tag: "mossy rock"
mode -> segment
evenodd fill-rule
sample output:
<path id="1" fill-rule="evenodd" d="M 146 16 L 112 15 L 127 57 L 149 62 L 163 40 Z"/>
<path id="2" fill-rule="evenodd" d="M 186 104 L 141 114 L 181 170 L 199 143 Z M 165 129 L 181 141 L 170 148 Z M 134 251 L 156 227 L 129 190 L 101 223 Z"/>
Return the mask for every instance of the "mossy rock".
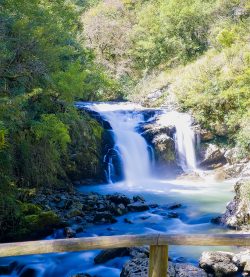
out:
<path id="1" fill-rule="evenodd" d="M 61 225 L 61 221 L 60 219 L 54 212 L 50 211 L 45 211 L 47 212 L 41 212 L 40 214 L 36 214 L 28 215 L 24 217 L 24 222 L 28 225 L 26 225 L 29 230 L 33 231 L 37 231 L 45 229 L 57 228 Z"/>

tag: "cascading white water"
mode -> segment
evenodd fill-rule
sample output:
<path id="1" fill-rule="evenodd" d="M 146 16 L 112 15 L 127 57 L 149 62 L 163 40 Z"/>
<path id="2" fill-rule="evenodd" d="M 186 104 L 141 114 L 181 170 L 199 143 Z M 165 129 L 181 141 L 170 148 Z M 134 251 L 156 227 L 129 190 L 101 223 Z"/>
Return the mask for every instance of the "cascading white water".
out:
<path id="1" fill-rule="evenodd" d="M 174 125 L 176 129 L 175 138 L 175 142 L 176 148 L 178 155 L 178 160 L 180 165 L 184 171 L 196 170 L 196 166 L 195 143 L 195 136 L 194 132 L 191 127 L 192 123 L 192 119 L 190 115 L 185 113 L 181 113 L 174 111 L 170 112 L 166 112 L 161 115 L 158 120 L 158 124 L 167 126 L 168 125 Z"/>
<path id="2" fill-rule="evenodd" d="M 129 103 L 118 103 L 114 104 L 108 103 L 94 103 L 88 105 L 88 108 L 99 113 L 102 116 L 109 122 L 113 130 L 114 134 L 115 146 L 116 150 L 120 153 L 126 182 L 132 184 L 144 179 L 150 178 L 150 160 L 148 146 L 145 140 L 141 135 L 136 132 L 136 128 L 140 123 L 144 121 L 143 116 L 139 111 L 141 110 L 141 106 Z M 107 177 L 111 180 L 110 176 Z"/>

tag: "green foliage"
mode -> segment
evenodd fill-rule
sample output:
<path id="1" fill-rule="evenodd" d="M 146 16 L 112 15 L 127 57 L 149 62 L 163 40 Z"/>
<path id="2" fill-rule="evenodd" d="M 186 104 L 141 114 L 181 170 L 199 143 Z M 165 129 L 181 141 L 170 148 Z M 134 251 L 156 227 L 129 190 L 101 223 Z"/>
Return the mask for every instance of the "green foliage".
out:
<path id="1" fill-rule="evenodd" d="M 30 232 L 36 232 L 43 233 L 47 228 L 47 233 L 51 232 L 51 228 L 53 231 L 53 228 L 58 228 L 61 224 L 61 222 L 59 218 L 56 214 L 51 211 L 46 211 L 48 212 L 41 212 L 37 214 L 32 214 L 24 216 L 24 221 L 23 223 L 26 229 L 27 227 L 29 233 Z"/>
<path id="2" fill-rule="evenodd" d="M 232 30 L 223 29 L 219 34 L 217 37 L 218 42 L 223 46 L 226 47 L 230 47 L 233 43 L 235 40 L 236 35 L 234 31 Z"/>
<path id="3" fill-rule="evenodd" d="M 62 122 L 62 121 L 58 119 L 56 115 L 52 114 L 43 114 L 41 117 L 41 121 L 37 122 L 38 121 L 34 122 L 34 124 L 31 128 L 34 134 L 35 139 L 38 141 L 45 140 L 55 148 L 59 148 L 61 150 L 65 152 L 67 148 L 67 144 L 70 143 L 70 136 L 68 130 L 69 127 Z"/>
<path id="4" fill-rule="evenodd" d="M 19 0 L 2 0 L 0 4 L 0 150 L 0 238 L 6 233 L 24 235 L 33 230 L 45 227 L 44 222 L 54 224 L 58 220 L 51 214 L 43 213 L 39 208 L 21 203 L 15 200 L 19 197 L 19 188 L 37 188 L 45 186 L 53 187 L 68 184 L 75 178 L 74 174 L 89 178 L 100 174 L 98 167 L 99 160 L 102 128 L 94 125 L 86 117 L 79 114 L 73 106 L 74 101 L 78 99 L 89 100 L 105 99 L 119 95 L 119 86 L 117 82 L 108 77 L 102 66 L 94 64 L 94 54 L 83 46 L 81 35 L 80 12 L 85 8 L 81 1 L 47 0 L 42 1 L 38 0 L 31 1 Z M 77 161 L 73 160 L 76 148 L 79 141 L 82 148 Z M 81 175 L 76 169 L 72 169 L 72 164 L 77 168 L 81 166 L 85 170 Z M 21 221 L 25 215 L 26 222 Z M 82 164 L 78 165 L 79 160 Z"/>
<path id="5" fill-rule="evenodd" d="M 13 232 L 18 229 L 18 226 L 20 222 L 21 218 L 20 206 L 18 204 L 13 196 L 11 195 L 1 193 L 0 196 L 0 241 L 1 241 L 5 238 L 8 233 L 9 232 Z"/>

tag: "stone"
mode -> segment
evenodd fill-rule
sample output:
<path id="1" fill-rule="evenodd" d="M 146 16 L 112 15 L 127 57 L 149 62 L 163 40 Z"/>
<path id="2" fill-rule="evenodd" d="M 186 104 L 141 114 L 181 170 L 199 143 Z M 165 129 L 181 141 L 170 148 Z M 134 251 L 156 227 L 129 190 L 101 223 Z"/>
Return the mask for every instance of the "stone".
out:
<path id="1" fill-rule="evenodd" d="M 94 222 L 97 223 L 116 223 L 117 221 L 114 217 L 113 215 L 108 212 L 97 212 L 94 217 Z"/>
<path id="2" fill-rule="evenodd" d="M 233 260 L 234 263 L 241 269 L 247 272 L 250 268 L 249 269 L 250 263 L 250 250 L 246 250 L 246 251 L 241 252 L 234 255 L 232 260 Z"/>
<path id="3" fill-rule="evenodd" d="M 171 205 L 167 206 L 167 210 L 168 209 L 172 210 L 177 209 L 182 207 L 182 204 L 178 203 L 172 203 L 174 204 L 169 204 Z"/>
<path id="4" fill-rule="evenodd" d="M 169 212 L 167 215 L 168 218 L 177 218 L 180 216 L 175 212 Z"/>
<path id="5" fill-rule="evenodd" d="M 155 152 L 158 162 L 163 163 L 175 163 L 176 159 L 175 150 L 175 143 L 173 139 L 167 135 L 165 134 L 161 134 L 154 138 L 152 142 L 155 150 Z"/>
<path id="6" fill-rule="evenodd" d="M 121 277 L 148 277 L 148 273 L 149 259 L 147 258 L 143 258 L 139 257 L 141 258 L 134 258 L 126 263 L 122 268 Z M 176 264 L 170 261 L 169 262 L 168 275 L 166 276 L 171 277 L 206 277 L 208 276 L 206 272 L 202 269 L 194 266 L 190 264 L 182 264 L 178 263 Z"/>
<path id="7" fill-rule="evenodd" d="M 133 197 L 133 201 L 136 202 L 143 202 L 144 204 L 145 200 L 142 196 L 138 195 L 134 196 Z"/>
<path id="8" fill-rule="evenodd" d="M 107 199 L 111 201 L 116 204 L 122 204 L 126 206 L 131 203 L 131 201 L 127 196 L 120 194 L 115 194 L 113 195 L 107 195 Z"/>
<path id="9" fill-rule="evenodd" d="M 74 230 L 70 227 L 65 227 L 64 232 L 65 236 L 68 238 L 72 238 L 76 237 L 76 231 Z"/>
<path id="10" fill-rule="evenodd" d="M 207 144 L 203 144 L 200 149 L 200 155 L 201 161 L 199 165 L 201 167 L 207 169 L 213 169 L 223 165 L 227 162 L 225 157 L 224 156 L 225 150 L 218 147 L 217 145 L 209 143 L 205 143 Z"/>
<path id="11" fill-rule="evenodd" d="M 149 247 L 147 246 L 143 246 L 145 247 L 134 247 L 129 249 L 129 256 L 131 256 L 133 258 L 149 258 Z"/>
<path id="12" fill-rule="evenodd" d="M 127 248 L 116 248 L 114 249 L 110 249 L 101 251 L 94 259 L 95 264 L 101 264 L 113 259 L 117 257 L 121 257 L 128 256 L 129 254 L 129 249 Z"/>
<path id="13" fill-rule="evenodd" d="M 174 277 L 206 277 L 208 276 L 206 272 L 202 269 L 194 266 L 190 264 L 184 263 L 178 263 L 174 265 L 175 273 Z"/>
<path id="14" fill-rule="evenodd" d="M 121 277 L 148 277 L 148 270 L 149 260 L 144 258 L 135 258 L 125 263 L 125 264 L 122 269 L 120 276 Z"/>
<path id="15" fill-rule="evenodd" d="M 243 271 L 246 273 L 250 274 L 250 256 L 248 260 L 246 260 Z"/>
<path id="16" fill-rule="evenodd" d="M 120 203 L 122 204 L 120 204 L 114 208 L 114 214 L 118 216 L 120 216 L 126 214 L 128 211 L 126 207 L 125 208 L 124 204 Z"/>
<path id="17" fill-rule="evenodd" d="M 147 140 L 148 144 L 152 146 L 154 150 L 155 158 L 157 165 L 160 166 L 174 167 L 178 168 L 176 161 L 175 144 L 174 139 L 174 135 L 176 131 L 176 129 L 174 125 L 167 126 L 159 124 L 157 116 L 156 119 L 152 122 L 144 124 L 141 129 L 142 136 Z"/>
<path id="18" fill-rule="evenodd" d="M 134 212 L 139 212 L 149 210 L 149 206 L 147 204 L 139 202 L 136 202 L 132 203 L 127 206 L 129 211 Z"/>
<path id="19" fill-rule="evenodd" d="M 224 276 L 234 276 L 239 270 L 239 269 L 235 264 L 233 261 L 233 254 L 229 252 L 217 251 L 215 252 L 203 252 L 199 263 L 200 267 L 206 271 L 207 273 L 211 273 L 214 274 L 219 277 Z"/>
<path id="20" fill-rule="evenodd" d="M 133 224 L 133 222 L 127 218 L 124 218 L 124 222 L 129 224 Z"/>
<path id="21" fill-rule="evenodd" d="M 71 217 L 81 216 L 83 214 L 81 209 L 74 208 L 70 210 L 67 212 L 67 218 L 73 218 Z"/>
<path id="22" fill-rule="evenodd" d="M 224 155 L 226 159 L 229 164 L 235 164 L 240 161 L 239 156 L 241 155 L 241 151 L 240 148 L 236 147 L 226 150 L 225 154 Z"/>
<path id="23" fill-rule="evenodd" d="M 229 203 L 226 208 L 226 212 L 221 216 L 220 222 L 225 225 L 226 225 L 231 228 L 236 229 L 240 229 L 244 226 L 248 227 L 249 229 L 250 217 L 250 179 L 241 179 L 235 184 L 234 188 L 235 192 L 235 196 L 233 200 L 229 202 Z"/>

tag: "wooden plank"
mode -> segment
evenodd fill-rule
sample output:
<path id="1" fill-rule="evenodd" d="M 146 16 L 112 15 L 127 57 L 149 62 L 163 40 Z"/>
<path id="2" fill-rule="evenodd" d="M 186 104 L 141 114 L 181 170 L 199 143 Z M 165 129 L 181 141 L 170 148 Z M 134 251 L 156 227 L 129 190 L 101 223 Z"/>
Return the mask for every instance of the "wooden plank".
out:
<path id="1" fill-rule="evenodd" d="M 161 234 L 159 235 L 158 244 L 161 245 L 181 245 L 204 246 L 250 246 L 250 234 L 229 234 L 223 233 L 225 234 L 206 234 L 186 235 L 182 234 L 178 235 L 179 234 L 167 235 Z"/>
<path id="2" fill-rule="evenodd" d="M 167 276 L 168 266 L 168 246 L 164 245 L 151 245 L 150 247 L 149 266 L 149 277 L 165 277 Z"/>
<path id="3" fill-rule="evenodd" d="M 69 239 L 51 240 L 33 241 L 13 243 L 0 244 L 0 257 L 9 256 L 13 256 L 35 254 L 78 251 L 100 249 L 140 246 L 145 245 L 177 245 L 210 246 L 250 246 L 250 234 L 197 234 L 193 235 L 175 234 L 170 235 L 168 234 L 149 234 L 147 235 L 134 235 L 110 236 Z"/>
<path id="4" fill-rule="evenodd" d="M 68 252 L 88 250 L 99 249 L 103 249 L 125 247 L 130 247 L 148 245 L 152 245 L 157 244 L 158 235 L 151 234 L 153 235 L 138 235 L 140 236 L 133 235 L 111 236 L 107 236 L 69 239 L 47 240 L 33 241 L 13 243 L 0 244 L 0 257 L 11 256 L 27 255 L 34 254 L 40 254 L 62 252 Z"/>

